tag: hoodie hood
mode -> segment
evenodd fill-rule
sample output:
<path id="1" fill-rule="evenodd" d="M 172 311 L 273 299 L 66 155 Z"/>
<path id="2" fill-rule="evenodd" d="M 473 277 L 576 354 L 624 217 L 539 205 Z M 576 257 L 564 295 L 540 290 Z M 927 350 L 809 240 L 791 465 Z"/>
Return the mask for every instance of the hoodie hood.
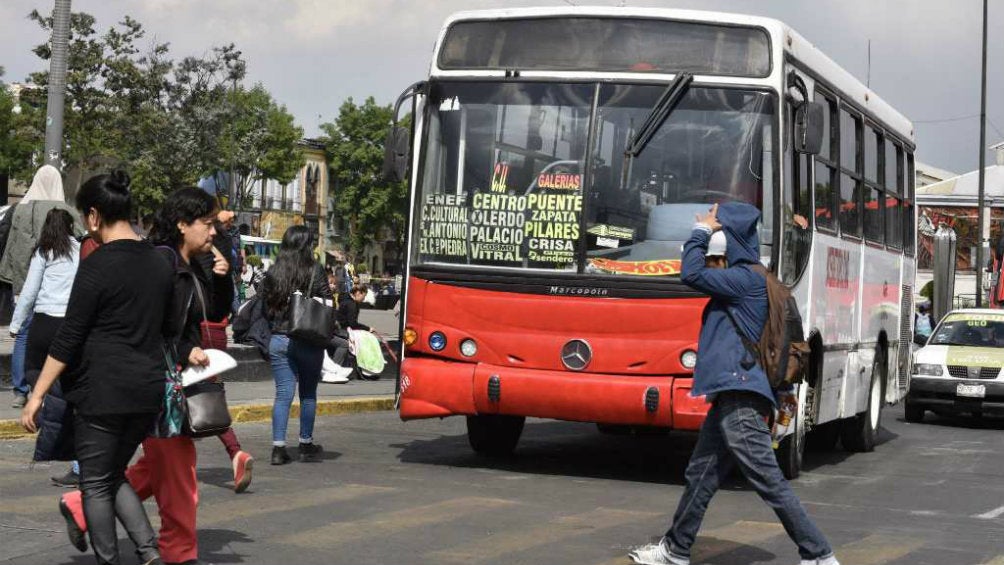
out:
<path id="1" fill-rule="evenodd" d="M 43 165 L 35 174 L 32 183 L 20 202 L 41 201 L 54 201 L 65 202 L 65 197 L 61 174 L 53 165 Z"/>
<path id="2" fill-rule="evenodd" d="M 760 258 L 759 243 L 757 228 L 761 215 L 760 211 L 752 205 L 736 202 L 721 203 L 718 208 L 717 219 L 726 235 L 727 243 L 726 257 L 729 266 L 743 263 L 759 263 Z"/>

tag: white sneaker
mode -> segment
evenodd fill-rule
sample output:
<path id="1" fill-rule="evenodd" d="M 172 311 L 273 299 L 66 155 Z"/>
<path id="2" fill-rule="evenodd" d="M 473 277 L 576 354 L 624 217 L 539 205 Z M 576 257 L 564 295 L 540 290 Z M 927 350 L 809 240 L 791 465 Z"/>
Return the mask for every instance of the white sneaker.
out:
<path id="1" fill-rule="evenodd" d="M 674 554 L 666 548 L 661 540 L 659 543 L 648 544 L 634 549 L 628 555 L 634 562 L 640 565 L 690 565 L 690 558 Z"/>
<path id="2" fill-rule="evenodd" d="M 831 555 L 831 556 L 823 558 L 814 559 L 806 560 L 805 559 L 801 560 L 800 565 L 840 565 L 835 556 Z"/>

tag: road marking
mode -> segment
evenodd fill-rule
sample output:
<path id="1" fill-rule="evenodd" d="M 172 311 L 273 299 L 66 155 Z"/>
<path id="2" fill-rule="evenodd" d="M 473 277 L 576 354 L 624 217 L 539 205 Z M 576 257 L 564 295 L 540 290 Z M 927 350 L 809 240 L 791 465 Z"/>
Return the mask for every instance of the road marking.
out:
<path id="1" fill-rule="evenodd" d="M 875 534 L 854 542 L 843 545 L 835 550 L 836 557 L 842 562 L 857 565 L 878 565 L 890 562 L 905 556 L 924 545 L 923 540 L 898 536 Z"/>
<path id="2" fill-rule="evenodd" d="M 371 538 L 383 538 L 407 529 L 448 522 L 469 514 L 484 512 L 498 507 L 517 504 L 511 500 L 476 497 L 464 497 L 433 504 L 401 510 L 343 522 L 334 522 L 295 534 L 278 538 L 277 542 L 307 547 L 329 547 L 349 542 L 356 542 Z"/>
<path id="3" fill-rule="evenodd" d="M 560 540 L 593 533 L 598 530 L 616 526 L 629 522 L 653 520 L 661 514 L 606 508 L 599 508 L 580 514 L 558 517 L 548 522 L 531 524 L 526 527 L 493 535 L 455 547 L 437 551 L 428 554 L 432 562 L 479 562 L 527 550 Z"/>
<path id="4" fill-rule="evenodd" d="M 757 544 L 784 533 L 784 529 L 781 524 L 774 522 L 745 521 L 741 520 L 724 526 L 701 531 L 692 549 L 692 563 L 703 563 L 712 558 L 735 550 L 745 546 Z M 603 565 L 623 565 L 628 562 L 626 552 L 622 555 L 603 563 Z"/>
<path id="5" fill-rule="evenodd" d="M 995 557 L 989 561 L 981 565 L 1004 565 L 1004 555 L 1000 555 L 996 557 Z"/>
<path id="6" fill-rule="evenodd" d="M 274 512 L 281 512 L 306 508 L 334 502 L 346 501 L 372 495 L 396 491 L 396 488 L 356 484 L 345 484 L 333 487 L 317 489 L 308 489 L 292 493 L 284 493 L 280 496 L 270 497 L 255 504 L 250 504 L 245 500 L 233 499 L 221 501 L 214 500 L 211 504 L 200 504 L 197 516 L 199 526 L 250 518 Z"/>
<path id="7" fill-rule="evenodd" d="M 989 511 L 982 514 L 971 516 L 975 518 L 987 520 L 991 520 L 995 519 L 1004 514 L 1004 506 L 1002 506 Z"/>

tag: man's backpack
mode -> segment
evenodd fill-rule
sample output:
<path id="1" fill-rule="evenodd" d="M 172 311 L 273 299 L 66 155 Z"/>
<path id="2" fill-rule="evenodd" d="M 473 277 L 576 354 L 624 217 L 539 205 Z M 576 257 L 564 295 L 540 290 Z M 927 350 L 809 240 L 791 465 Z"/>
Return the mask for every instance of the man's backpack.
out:
<path id="1" fill-rule="evenodd" d="M 798 384 L 804 380 L 809 360 L 810 349 L 805 339 L 797 303 L 786 286 L 778 280 L 776 276 L 761 265 L 757 264 L 750 268 L 765 277 L 768 297 L 768 315 L 758 343 L 752 342 L 741 330 L 730 312 L 726 311 L 745 347 L 762 367 L 772 388 L 777 389 L 789 384 Z"/>

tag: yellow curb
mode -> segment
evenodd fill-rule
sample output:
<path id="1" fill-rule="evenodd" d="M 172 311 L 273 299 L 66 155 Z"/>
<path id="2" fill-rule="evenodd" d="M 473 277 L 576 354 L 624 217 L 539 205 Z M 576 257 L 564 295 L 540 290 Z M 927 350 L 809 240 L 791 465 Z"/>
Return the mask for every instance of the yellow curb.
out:
<path id="1" fill-rule="evenodd" d="M 380 396 L 352 397 L 333 400 L 318 401 L 316 411 L 316 416 L 330 416 L 377 411 L 386 411 L 394 409 L 394 397 L 390 395 Z M 272 404 L 250 404 L 231 406 L 229 410 L 234 424 L 266 421 L 271 418 Z M 24 431 L 19 420 L 0 420 L 0 440 L 17 439 L 35 436 Z M 300 403 L 296 403 L 291 408 L 290 417 L 299 417 Z"/>

